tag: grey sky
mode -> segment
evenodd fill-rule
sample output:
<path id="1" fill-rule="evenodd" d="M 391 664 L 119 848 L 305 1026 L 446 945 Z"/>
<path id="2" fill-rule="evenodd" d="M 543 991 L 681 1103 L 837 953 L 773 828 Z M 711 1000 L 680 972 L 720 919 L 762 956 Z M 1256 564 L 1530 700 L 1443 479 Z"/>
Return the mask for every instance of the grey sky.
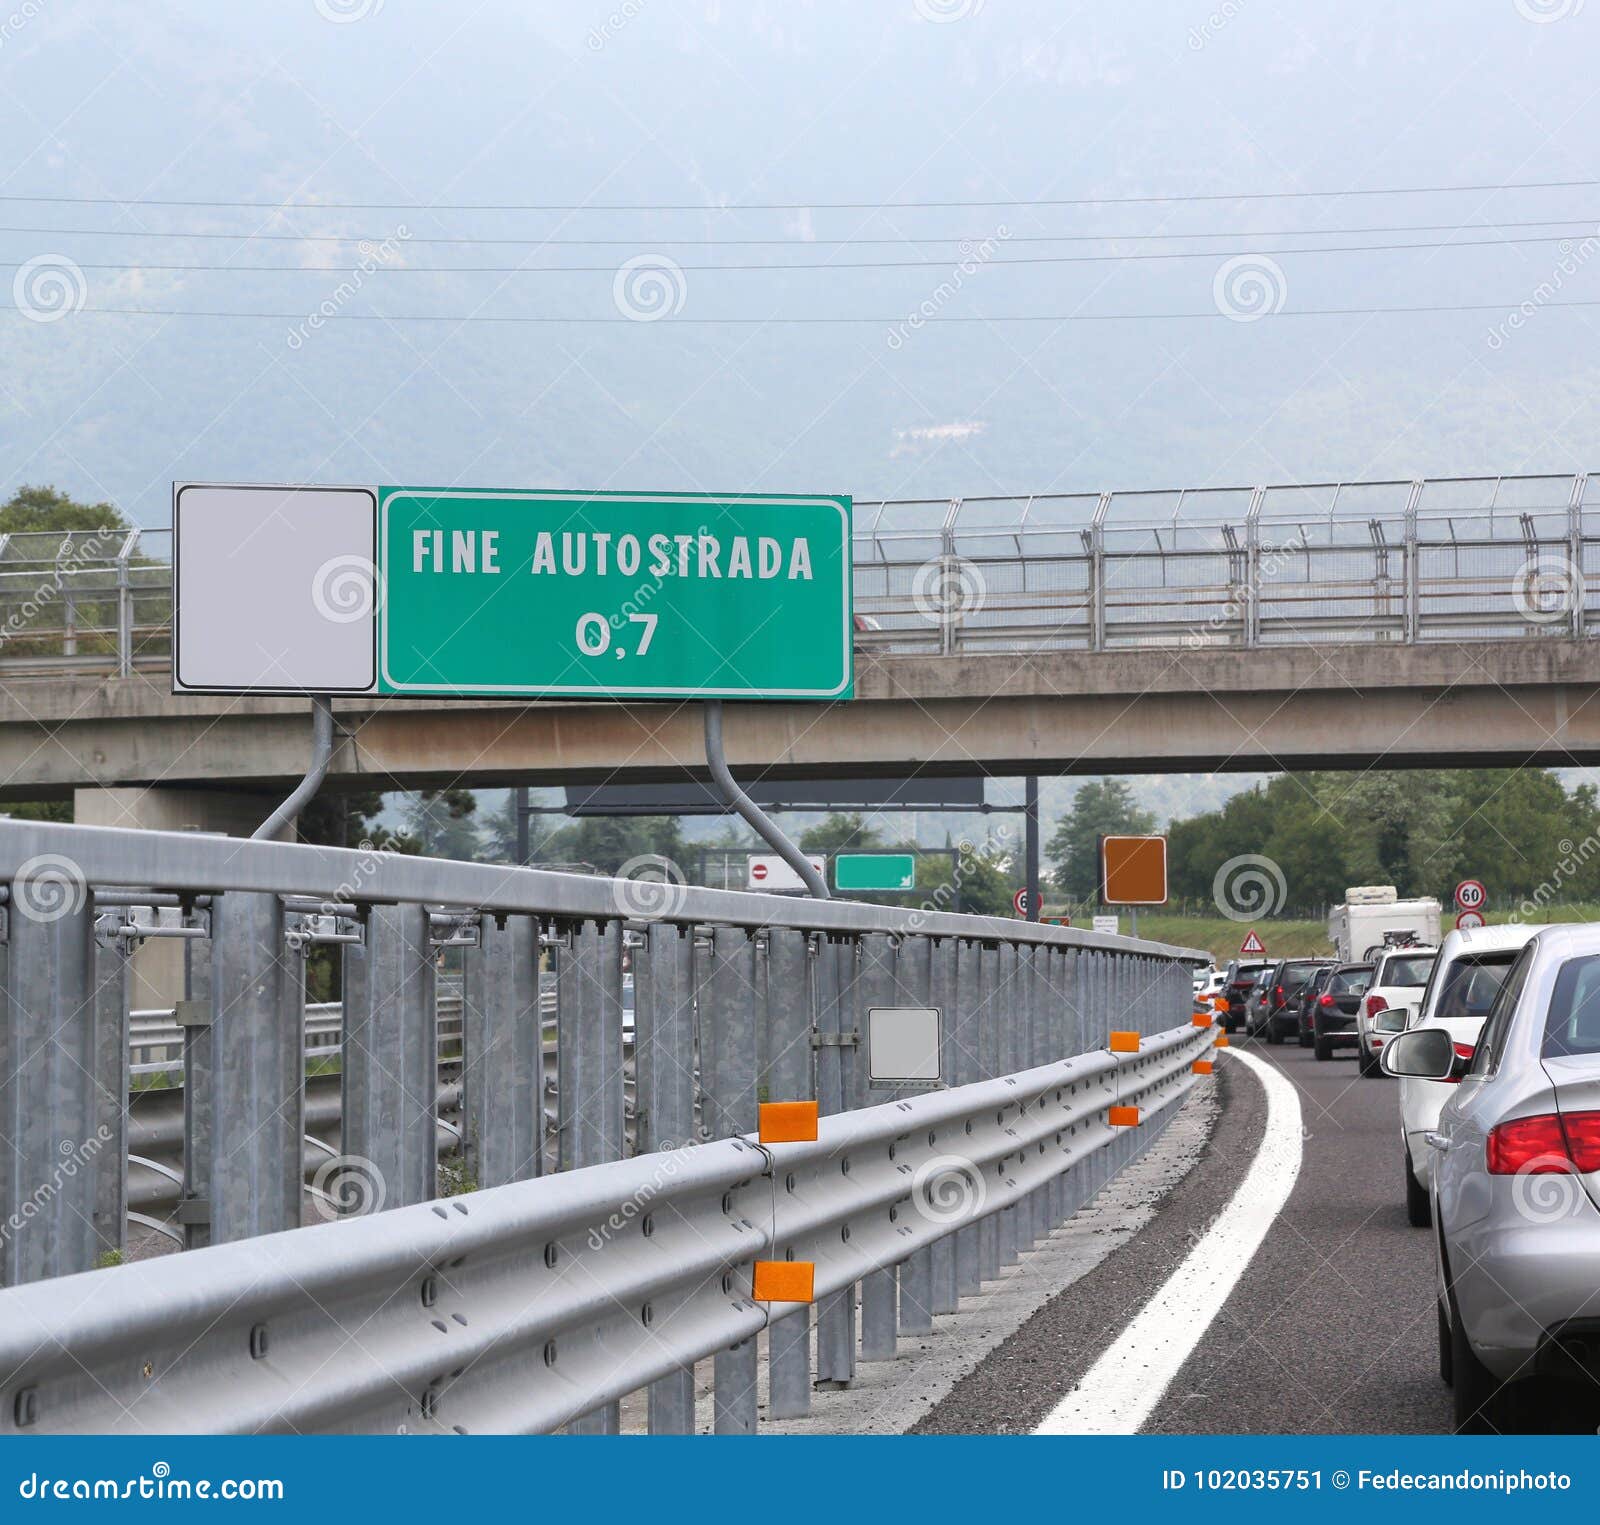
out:
<path id="1" fill-rule="evenodd" d="M 1598 7 L 1562 0 L 1312 6 L 1240 1 L 1090 7 L 1000 0 L 426 5 L 417 0 L 283 0 L 273 5 L 13 0 L 0 19 L 0 195 L 366 202 L 813 204 L 806 211 L 533 213 L 1 205 L 3 234 L 9 304 L 0 305 L 0 491 L 39 480 L 115 501 L 144 523 L 164 522 L 172 478 L 846 491 L 866 498 L 1591 466 L 1600 311 L 1550 304 L 1600 298 L 1593 257 L 1600 188 L 1077 207 L 821 210 L 814 203 L 1113 197 L 1579 180 L 1596 176 Z M 637 255 L 670 256 L 661 321 L 509 325 L 348 321 L 374 312 L 615 318 L 653 292 L 616 274 Z M 28 313 L 17 265 L 36 283 L 70 259 L 86 306 L 286 313 L 270 321 Z M 1490 247 L 1311 255 L 1296 245 L 1545 238 Z M 695 264 L 930 260 L 912 268 L 715 273 Z M 1166 321 L 941 323 L 959 316 L 1210 313 Z M 1308 308 L 1490 304 L 1490 313 L 1295 317 Z M 1020 257 L 1169 252 L 1182 246 L 1205 258 L 998 267 Z M 1210 231 L 1217 241 L 1038 243 L 1041 236 Z M 868 316 L 862 325 L 697 326 L 686 319 Z M 1217 284 L 1228 258 L 1272 250 L 1261 286 Z M 597 266 L 568 273 L 423 273 L 449 263 Z M 236 234 L 208 240 L 71 235 L 70 228 Z M 613 240 L 602 244 L 425 244 L 459 236 Z M 1263 294 L 1282 311 L 1234 322 L 1216 309 Z M 229 264 L 228 271 L 99 270 L 101 264 Z M 368 271 L 358 247 L 253 236 L 366 235 Z M 1351 235 L 1345 229 L 1484 224 L 1469 231 Z M 800 239 L 719 250 L 666 240 Z"/>

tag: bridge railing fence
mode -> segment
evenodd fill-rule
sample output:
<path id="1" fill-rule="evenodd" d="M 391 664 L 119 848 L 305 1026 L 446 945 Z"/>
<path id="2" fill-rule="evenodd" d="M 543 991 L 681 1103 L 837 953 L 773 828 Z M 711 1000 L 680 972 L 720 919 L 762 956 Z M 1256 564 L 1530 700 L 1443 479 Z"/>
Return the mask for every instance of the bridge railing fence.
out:
<path id="1" fill-rule="evenodd" d="M 1600 513 L 1588 474 L 1374 483 L 1316 484 L 1160 493 L 857 504 L 856 583 L 859 645 L 870 652 L 948 652 L 1031 649 L 1109 650 L 1148 646 L 1250 647 L 1330 641 L 1379 642 L 1587 635 L 1600 611 Z"/>
<path id="2" fill-rule="evenodd" d="M 0 1030 L 0 1282 L 0 1369 L 8 1373 L 0 1430 L 45 1412 L 70 1429 L 122 1386 L 133 1324 L 166 1377 L 151 1425 L 353 1427 L 389 1419 L 393 1401 L 371 1386 L 334 1414 L 318 1384 L 266 1417 L 248 1364 L 266 1337 L 293 1364 L 336 1303 L 364 1332 L 389 1319 L 399 1261 L 422 1289 L 399 1321 L 424 1352 L 399 1359 L 417 1421 L 439 1417 L 439 1330 L 471 1278 L 485 1276 L 473 1316 L 507 1342 L 461 1390 L 465 1426 L 615 1428 L 617 1396 L 659 1380 L 651 1423 L 670 1430 L 692 1427 L 692 1362 L 715 1351 L 718 1428 L 753 1427 L 757 1258 L 794 1256 L 818 1267 L 817 1374 L 892 1355 L 898 1330 L 920 1330 L 1073 1211 L 1158 1131 L 1212 1036 L 1189 1022 L 1196 950 L 998 918 L 838 901 L 825 902 L 294 844 L 22 822 L 0 823 L 0 877 L 9 884 L 0 968 L 6 1019 Z M 143 1018 L 147 1044 L 182 1030 L 182 1161 L 175 1218 L 190 1252 L 97 1271 L 122 1257 L 128 1200 L 131 949 L 163 934 L 185 941 L 189 988 L 172 1013 Z M 873 1012 L 940 1011 L 938 1079 L 883 1071 Z M 227 1282 L 238 1380 L 183 1418 L 172 1402 L 216 1376 L 214 1336 L 187 1324 Z M 437 986 L 443 949 L 460 950 L 458 1090 L 443 1095 Z M 817 1102 L 820 1140 L 783 1152 L 755 1142 L 763 1101 Z M 768 1351 L 775 1391 L 792 1407 L 810 1390 L 810 1322 L 801 1319 Z M 340 1017 L 305 1010 L 305 953 L 317 943 L 336 943 L 345 959 Z M 338 1136 L 308 1125 L 308 1031 L 322 1058 L 337 1035 Z M 575 1257 L 559 1290 L 526 1317 L 493 1291 L 526 1253 L 525 1281 Z M 105 1278 L 93 1297 L 32 1298 L 30 1284 L 77 1273 Z M 454 1104 L 461 1160 L 440 1176 L 440 1115 Z M 960 1234 L 937 1200 L 946 1190 L 983 1199 Z M 510 1353 L 533 1365 L 512 1408 L 500 1390 Z M 195 1349 L 190 1388 L 169 1367 Z M 345 1370 L 324 1343 L 313 1369 Z"/>
<path id="3" fill-rule="evenodd" d="M 856 502 L 854 558 L 858 648 L 904 653 L 1238 647 L 1307 643 L 1585 636 L 1600 615 L 1600 479 L 1578 474 L 891 502 Z M 165 529 L 0 535 L 0 672 L 22 676 L 68 670 L 131 672 L 168 666 L 171 652 L 171 533 Z"/>

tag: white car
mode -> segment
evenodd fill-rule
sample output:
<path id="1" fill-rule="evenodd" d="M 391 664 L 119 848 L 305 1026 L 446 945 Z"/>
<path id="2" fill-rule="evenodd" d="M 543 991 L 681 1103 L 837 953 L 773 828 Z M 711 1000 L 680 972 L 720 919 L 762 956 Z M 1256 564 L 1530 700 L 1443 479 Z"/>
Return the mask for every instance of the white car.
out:
<path id="1" fill-rule="evenodd" d="M 1194 994 L 1197 999 L 1206 999 L 1220 994 L 1226 977 L 1225 972 L 1213 968 L 1196 972 L 1193 982 Z"/>
<path id="2" fill-rule="evenodd" d="M 1596 1271 L 1600 1258 L 1600 925 L 1540 927 L 1514 955 L 1466 1064 L 1442 1021 L 1399 1034 L 1384 1048 L 1384 1068 L 1393 1074 L 1448 1086 L 1451 1094 L 1429 1136 L 1441 1378 L 1453 1388 L 1455 1431 L 1478 1433 L 1548 1427 L 1550 1411 L 1560 1405 L 1556 1428 L 1582 1413 L 1600 1381 Z M 1462 977 L 1481 977 L 1481 966 Z"/>
<path id="3" fill-rule="evenodd" d="M 1470 1060 L 1490 1006 L 1519 950 L 1540 931 L 1539 927 L 1507 925 L 1450 931 L 1435 958 L 1432 975 L 1417 1006 L 1403 1009 L 1406 1029 L 1432 1025 L 1448 1030 L 1460 1059 Z M 1414 1227 L 1427 1227 L 1431 1221 L 1429 1192 L 1434 1153 L 1426 1137 L 1436 1130 L 1441 1110 L 1454 1092 L 1455 1082 L 1403 1077 L 1399 1083 L 1408 1219 Z"/>
<path id="4" fill-rule="evenodd" d="M 1357 1007 L 1356 1022 L 1358 1063 L 1361 1075 L 1369 1078 L 1381 1075 L 1380 1054 L 1384 1039 L 1375 1029 L 1375 1019 L 1379 1013 L 1392 1008 L 1419 1005 L 1439 950 L 1431 945 L 1411 945 L 1386 949 L 1374 955 L 1374 968 L 1371 982 Z"/>

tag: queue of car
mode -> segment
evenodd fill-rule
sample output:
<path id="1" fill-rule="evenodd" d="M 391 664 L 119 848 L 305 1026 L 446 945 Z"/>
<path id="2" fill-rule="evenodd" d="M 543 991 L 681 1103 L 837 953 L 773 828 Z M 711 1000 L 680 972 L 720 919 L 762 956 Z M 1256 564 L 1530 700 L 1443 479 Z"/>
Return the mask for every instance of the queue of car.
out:
<path id="1" fill-rule="evenodd" d="M 1387 1020 L 1395 1030 L 1383 1049 L 1383 1068 L 1401 1079 L 1401 1131 L 1408 1209 L 1412 1223 L 1433 1228 L 1440 1372 L 1452 1389 L 1457 1429 L 1498 1429 L 1532 1388 L 1555 1379 L 1600 1381 L 1600 925 L 1586 924 L 1459 931 L 1447 939 L 1422 1002 Z"/>
<path id="2" fill-rule="evenodd" d="M 1426 941 L 1393 929 L 1360 957 L 1276 960 L 1230 966 L 1221 982 L 1227 1025 L 1276 1044 L 1293 1034 L 1322 1061 L 1353 1048 L 1361 1075 L 1398 1078 L 1396 1179 L 1410 1224 L 1430 1232 L 1436 1279 L 1439 1371 L 1451 1390 L 1457 1430 L 1482 1432 L 1516 1425 L 1518 1409 L 1551 1381 L 1600 1381 L 1600 924 L 1581 925 L 1467 927 Z"/>

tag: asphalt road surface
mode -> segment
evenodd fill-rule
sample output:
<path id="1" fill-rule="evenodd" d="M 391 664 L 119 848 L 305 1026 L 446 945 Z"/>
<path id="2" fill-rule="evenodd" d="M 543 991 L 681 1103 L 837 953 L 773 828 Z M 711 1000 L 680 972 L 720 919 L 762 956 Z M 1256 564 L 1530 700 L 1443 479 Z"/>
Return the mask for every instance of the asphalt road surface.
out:
<path id="1" fill-rule="evenodd" d="M 1440 1433 L 1452 1429 L 1450 1394 L 1438 1377 L 1432 1249 L 1428 1234 L 1406 1224 L 1395 1082 L 1360 1078 L 1353 1056 L 1318 1063 L 1310 1050 L 1250 1043 L 1250 1052 L 1276 1066 L 1298 1092 L 1305 1132 L 1300 1178 L 1263 1244 L 1143 1428 L 1145 1433 Z M 1261 1143 L 1266 1113 L 1263 1085 L 1245 1066 L 1225 1059 L 1218 1067 L 1225 1105 L 1200 1167 L 1184 1180 L 1145 1229 L 1101 1266 L 1035 1315 L 954 1389 L 917 1427 L 928 1433 L 1025 1433 L 1034 1429 L 1184 1259 L 1229 1199 Z M 1571 1390 L 1527 1420 L 1529 1428 L 1594 1433 L 1600 1416 L 1600 1394 Z"/>

